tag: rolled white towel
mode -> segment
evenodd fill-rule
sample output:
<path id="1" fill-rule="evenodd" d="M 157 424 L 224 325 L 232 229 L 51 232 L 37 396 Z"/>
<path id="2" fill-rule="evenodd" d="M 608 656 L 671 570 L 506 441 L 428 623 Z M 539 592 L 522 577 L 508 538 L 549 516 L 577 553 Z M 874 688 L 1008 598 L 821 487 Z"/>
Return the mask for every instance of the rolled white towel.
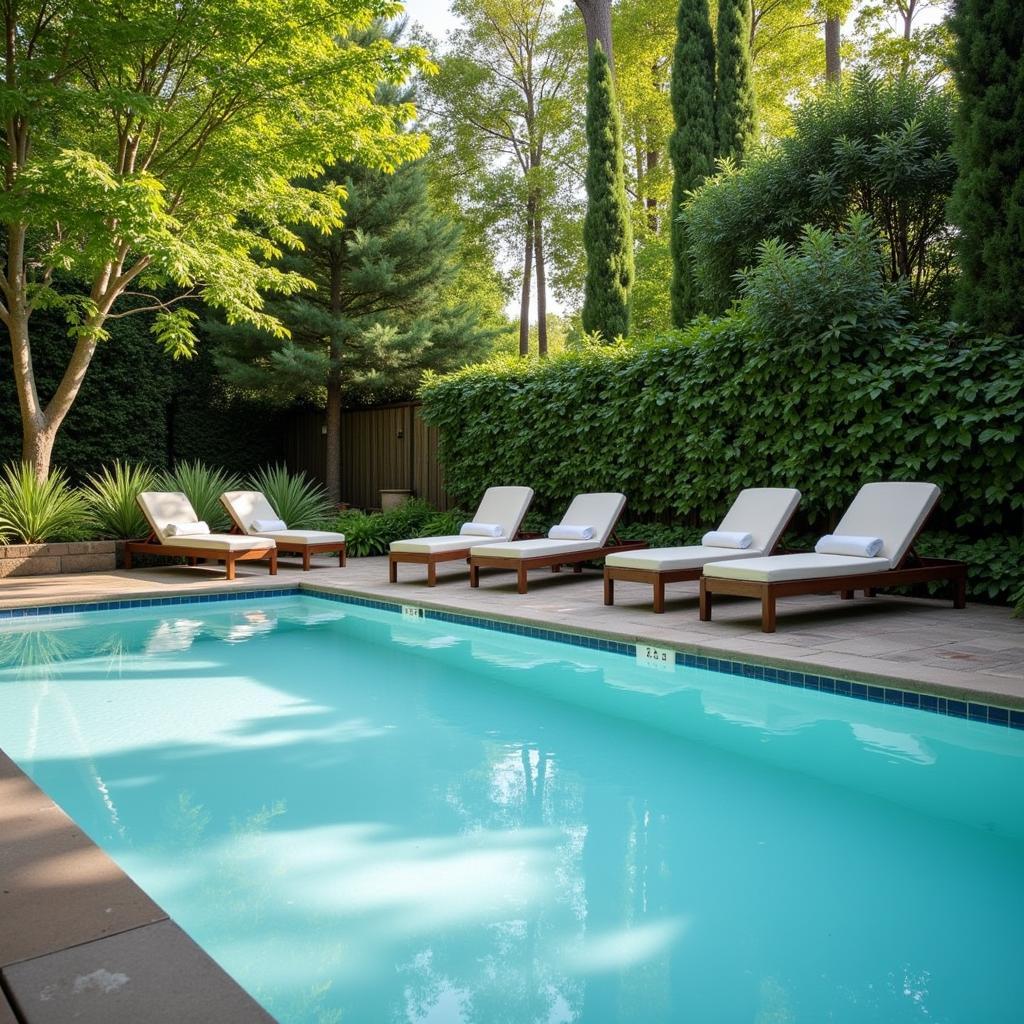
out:
<path id="1" fill-rule="evenodd" d="M 475 536 L 498 539 L 504 536 L 504 528 L 499 524 L 475 522 L 468 522 L 463 524 L 460 530 L 460 535 L 467 536 Z"/>
<path id="2" fill-rule="evenodd" d="M 876 557 L 882 549 L 884 541 L 880 538 L 874 537 L 843 535 L 825 535 L 818 540 L 815 546 L 816 553 L 865 557 Z"/>
<path id="3" fill-rule="evenodd" d="M 750 533 L 724 531 L 710 531 L 704 535 L 701 542 L 703 546 L 739 549 L 747 549 L 752 545 L 753 539 Z"/>
<path id="4" fill-rule="evenodd" d="M 586 525 L 573 525 L 559 524 L 550 528 L 548 535 L 548 539 L 555 539 L 579 541 L 587 541 L 593 539 L 595 535 L 595 527 Z"/>
<path id="5" fill-rule="evenodd" d="M 187 523 L 170 523 L 165 527 L 165 531 L 168 536 L 182 536 L 205 535 L 210 534 L 210 529 L 207 523 L 202 521 Z"/>
<path id="6" fill-rule="evenodd" d="M 256 519 L 251 523 L 250 527 L 252 531 L 258 533 L 275 532 L 288 529 L 286 523 L 280 519 Z"/>

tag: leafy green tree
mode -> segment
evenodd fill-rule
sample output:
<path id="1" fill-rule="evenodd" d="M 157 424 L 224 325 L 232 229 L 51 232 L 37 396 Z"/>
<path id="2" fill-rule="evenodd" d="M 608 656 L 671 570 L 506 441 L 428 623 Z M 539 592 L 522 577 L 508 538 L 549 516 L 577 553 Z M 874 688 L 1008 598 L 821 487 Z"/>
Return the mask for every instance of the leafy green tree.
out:
<path id="1" fill-rule="evenodd" d="M 937 81 L 949 71 L 952 55 L 952 36 L 946 15 L 950 0 L 867 0 L 856 7 L 853 38 L 856 63 L 889 76 L 905 77 L 910 74 L 930 82 Z M 933 17 L 923 18 L 927 12 Z"/>
<path id="2" fill-rule="evenodd" d="M 1014 0 L 959 0 L 952 23 L 956 41 L 954 66 L 961 102 L 957 121 L 955 149 L 960 167 L 950 209 L 959 229 L 959 253 L 962 273 L 956 307 L 958 315 L 989 330 L 1016 333 L 1024 332 L 1024 305 L 1020 289 L 1024 280 L 1024 131 L 1024 5 Z"/>
<path id="3" fill-rule="evenodd" d="M 907 282 L 915 312 L 947 317 L 953 276 L 953 239 L 945 208 L 957 173 L 952 151 L 953 100 L 947 92 L 913 78 L 883 82 L 860 70 L 806 102 L 794 114 L 794 134 L 748 160 L 741 169 L 727 168 L 701 186 L 683 210 L 702 307 L 709 312 L 723 312 L 737 295 L 737 273 L 755 262 L 759 244 L 772 237 L 795 242 L 805 224 L 836 230 L 856 212 L 868 214 L 881 233 L 886 280 Z"/>
<path id="4" fill-rule="evenodd" d="M 719 0 L 717 26 L 717 71 L 716 116 L 718 156 L 739 164 L 756 138 L 757 125 L 755 96 L 751 67 L 750 44 L 752 32 L 752 0 Z"/>
<path id="5" fill-rule="evenodd" d="M 674 172 L 672 198 L 671 246 L 672 264 L 671 296 L 673 324 L 684 326 L 698 310 L 685 226 L 678 215 L 688 193 L 699 185 L 714 170 L 715 146 L 715 50 L 707 0 L 680 0 L 677 17 L 677 36 L 671 80 L 671 99 L 675 122 L 675 130 L 669 140 L 669 150 Z"/>
<path id="6" fill-rule="evenodd" d="M 588 205 L 584 226 L 584 245 L 587 262 L 582 322 L 585 332 L 599 334 L 606 340 L 629 334 L 630 296 L 634 273 L 632 230 L 625 188 L 621 125 L 611 70 L 601 44 L 596 42 L 589 63 L 586 125 L 588 149 L 586 183 Z"/>
<path id="7" fill-rule="evenodd" d="M 303 249 L 282 259 L 281 270 L 314 282 L 314 290 L 273 298 L 267 310 L 289 329 L 287 338 L 247 326 L 216 330 L 219 368 L 236 386 L 285 401 L 326 394 L 327 425 L 326 486 L 332 501 L 340 499 L 340 453 L 341 413 L 345 401 L 407 398 L 415 391 L 424 370 L 446 371 L 473 361 L 488 352 L 495 332 L 482 326 L 471 304 L 444 305 L 443 291 L 455 278 L 460 241 L 458 229 L 448 217 L 435 213 L 428 200 L 425 171 L 419 162 L 402 165 L 392 174 L 350 163 L 336 164 L 314 184 L 322 191 L 342 189 L 347 196 L 344 226 L 323 234 L 314 228 L 300 229 Z"/>
<path id="8" fill-rule="evenodd" d="M 295 293 L 305 282 L 264 259 L 297 242 L 291 226 L 304 223 L 326 230 L 340 223 L 340 194 L 292 184 L 340 155 L 387 168 L 423 152 L 423 138 L 400 130 L 413 111 L 405 107 L 382 108 L 374 102 L 379 81 L 401 82 L 424 59 L 421 51 L 380 40 L 365 48 L 351 40 L 352 31 L 396 12 L 391 0 L 217 0 L 155 0 L 145 5 L 35 2 L 4 4 L 5 47 L 0 146 L 5 171 L 0 190 L 0 224 L 6 237 L 0 261 L 0 319 L 9 334 L 22 423 L 23 453 L 40 479 L 47 477 L 55 437 L 76 397 L 111 318 L 156 310 L 153 333 L 164 349 L 184 355 L 193 351 L 195 314 L 183 302 L 195 298 L 222 309 L 230 321 L 244 321 L 279 334 L 285 329 L 261 308 L 263 289 Z M 52 396 L 40 395 L 34 372 L 31 317 L 42 308 L 61 309 L 76 340 L 64 373 Z M 57 273 L 74 287 L 59 291 L 53 284 Z"/>

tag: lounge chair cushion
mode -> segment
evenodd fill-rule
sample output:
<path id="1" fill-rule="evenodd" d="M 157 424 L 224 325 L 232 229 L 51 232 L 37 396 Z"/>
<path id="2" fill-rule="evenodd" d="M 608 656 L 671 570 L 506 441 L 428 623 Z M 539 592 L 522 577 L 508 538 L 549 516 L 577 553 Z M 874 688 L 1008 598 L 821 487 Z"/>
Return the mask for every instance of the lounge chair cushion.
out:
<path id="1" fill-rule="evenodd" d="M 591 526 L 594 530 L 593 540 L 585 542 L 596 548 L 604 547 L 621 514 L 626 502 L 625 495 L 617 492 L 581 494 L 574 497 L 559 525 L 580 527 Z"/>
<path id="2" fill-rule="evenodd" d="M 826 578 L 836 576 L 852 577 L 861 574 L 882 572 L 891 568 L 888 558 L 882 557 L 871 558 L 811 553 L 802 553 L 712 562 L 705 566 L 703 572 L 706 577 L 746 580 L 760 582 L 775 582 L 789 580 Z"/>
<path id="3" fill-rule="evenodd" d="M 284 522 L 262 492 L 254 491 L 227 491 L 221 497 L 221 502 L 238 528 L 247 534 L 266 532 L 257 529 L 257 523 Z"/>
<path id="4" fill-rule="evenodd" d="M 249 536 L 270 538 L 276 541 L 279 546 L 285 547 L 292 545 L 300 547 L 312 544 L 322 544 L 334 542 L 342 545 L 345 541 L 345 534 L 336 532 L 296 529 L 292 530 L 285 529 L 262 532 Z"/>
<path id="5" fill-rule="evenodd" d="M 505 541 L 506 537 L 493 540 L 485 538 L 456 535 L 440 536 L 409 539 L 392 542 L 389 551 L 399 553 L 432 554 L 441 554 L 456 551 L 464 551 L 468 554 L 470 548 Z"/>
<path id="6" fill-rule="evenodd" d="M 499 524 L 502 528 L 502 536 L 511 538 L 516 536 L 534 495 L 533 488 L 520 486 L 495 486 L 487 489 L 472 519 L 473 522 Z"/>
<path id="7" fill-rule="evenodd" d="M 187 496 L 182 492 L 142 491 L 137 497 L 137 501 L 156 537 L 163 543 L 171 537 L 166 528 L 172 523 L 179 525 L 191 524 L 195 525 L 200 522 Z"/>
<path id="8" fill-rule="evenodd" d="M 516 560 L 565 554 L 573 554 L 599 549 L 596 540 L 586 541 L 566 541 L 543 538 L 490 544 L 480 546 L 474 544 L 470 551 L 471 555 L 491 556 Z"/>
<path id="9" fill-rule="evenodd" d="M 749 554 L 770 552 L 774 548 L 797 506 L 801 497 L 801 492 L 795 488 L 766 487 L 762 488 L 746 488 L 739 493 L 717 530 L 721 532 L 749 532 L 752 536 L 752 543 L 747 550 Z"/>
<path id="10" fill-rule="evenodd" d="M 696 545 L 655 549 L 646 549 L 609 555 L 605 560 L 606 566 L 638 569 L 660 572 L 700 568 L 710 561 L 733 559 L 751 559 L 750 550 L 745 550 Z"/>
<path id="11" fill-rule="evenodd" d="M 176 547 L 217 551 L 271 550 L 277 546 L 272 539 L 228 534 L 208 534 L 206 535 L 169 537 L 162 541 L 162 546 L 166 548 Z"/>
<path id="12" fill-rule="evenodd" d="M 940 490 L 935 484 L 918 482 L 874 482 L 863 486 L 834 530 L 834 534 L 883 538 L 883 545 L 879 555 L 888 559 L 890 566 L 896 566 L 903 558 L 939 498 Z"/>

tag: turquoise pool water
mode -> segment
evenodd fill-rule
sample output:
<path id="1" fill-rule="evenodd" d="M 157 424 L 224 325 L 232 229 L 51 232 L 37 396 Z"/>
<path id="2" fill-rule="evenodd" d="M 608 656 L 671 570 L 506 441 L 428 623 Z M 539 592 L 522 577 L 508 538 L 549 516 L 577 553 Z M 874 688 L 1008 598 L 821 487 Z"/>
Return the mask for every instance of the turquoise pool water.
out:
<path id="1" fill-rule="evenodd" d="M 1024 732 L 692 669 L 657 671 L 615 655 L 303 597 L 50 617 L 0 627 L 0 745 L 280 1021 L 322 1024 L 527 1024 L 869 1022 L 1018 1022 L 1020 961 L 1024 945 Z"/>

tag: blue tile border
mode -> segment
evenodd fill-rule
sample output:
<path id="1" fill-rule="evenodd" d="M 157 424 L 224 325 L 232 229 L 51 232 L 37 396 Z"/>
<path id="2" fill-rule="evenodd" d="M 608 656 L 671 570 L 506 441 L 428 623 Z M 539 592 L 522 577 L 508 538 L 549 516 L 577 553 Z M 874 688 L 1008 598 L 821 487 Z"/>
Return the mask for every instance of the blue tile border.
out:
<path id="1" fill-rule="evenodd" d="M 871 683 L 866 683 L 690 652 L 676 651 L 676 664 L 683 667 L 724 673 L 876 703 L 882 703 L 1024 731 L 1024 710 L 945 697 Z M 300 596 L 310 597 L 398 614 L 404 606 L 402 602 L 380 600 L 297 585 L 292 587 L 158 598 L 129 599 L 13 609 L 0 609 L 0 621 L 62 614 Z M 418 605 L 424 619 L 478 628 L 635 658 L 636 643 L 457 613 Z"/>

